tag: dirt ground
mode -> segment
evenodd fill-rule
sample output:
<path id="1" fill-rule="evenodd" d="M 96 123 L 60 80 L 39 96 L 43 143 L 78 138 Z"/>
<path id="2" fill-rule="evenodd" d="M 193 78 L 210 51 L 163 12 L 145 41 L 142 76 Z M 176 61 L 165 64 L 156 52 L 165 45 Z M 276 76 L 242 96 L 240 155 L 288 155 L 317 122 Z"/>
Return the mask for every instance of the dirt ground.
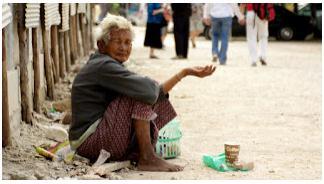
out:
<path id="1" fill-rule="evenodd" d="M 322 69 L 322 47 L 321 42 L 308 41 L 300 42 L 284 42 L 270 41 L 268 48 L 268 66 L 264 67 L 258 63 L 258 67 L 251 67 L 245 39 L 236 39 L 229 43 L 227 66 L 218 66 L 213 76 L 202 79 L 189 77 L 182 80 L 170 93 L 170 99 L 177 112 L 183 135 L 181 139 L 181 156 L 167 161 L 186 166 L 184 171 L 171 173 L 151 172 L 145 172 L 134 169 L 124 169 L 104 179 L 129 179 L 155 180 L 159 179 L 184 180 L 190 179 L 197 180 L 213 179 L 220 180 L 250 180 L 259 179 L 266 180 L 279 179 L 290 180 L 301 179 L 306 180 L 321 179 L 322 153 L 321 133 L 322 128 L 321 91 Z M 53 142 L 46 138 L 40 128 L 22 123 L 19 141 L 14 143 L 12 147 L 2 149 L 2 179 L 81 179 L 89 170 L 90 166 L 82 162 L 75 162 L 71 165 L 49 161 L 36 154 L 32 146 Z M 166 48 L 155 52 L 161 58 L 157 60 L 148 59 L 149 49 L 143 47 L 145 28 L 136 28 L 136 36 L 131 57 L 127 67 L 132 70 L 162 82 L 184 67 L 199 65 L 211 64 L 211 42 L 198 37 L 197 48 L 193 49 L 190 44 L 188 60 L 171 60 L 175 53 L 173 35 L 169 34 L 165 42 Z M 240 159 L 254 162 L 255 166 L 254 170 L 247 172 L 231 172 L 221 173 L 205 166 L 202 161 L 202 154 L 216 155 L 224 152 L 224 143 L 229 141 L 241 144 Z M 69 96 L 69 80 L 59 85 L 61 98 Z M 43 118 L 38 118 L 37 123 L 49 125 L 59 123 Z M 75 74 L 70 74 L 70 82 L 73 78 Z M 50 101 L 43 105 L 48 108 Z"/>

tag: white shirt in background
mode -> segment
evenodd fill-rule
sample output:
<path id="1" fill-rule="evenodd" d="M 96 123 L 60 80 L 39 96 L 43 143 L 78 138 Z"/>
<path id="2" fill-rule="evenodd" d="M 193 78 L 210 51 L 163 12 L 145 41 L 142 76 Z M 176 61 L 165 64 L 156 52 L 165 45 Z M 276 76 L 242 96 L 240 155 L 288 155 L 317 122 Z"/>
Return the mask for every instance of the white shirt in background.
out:
<path id="1" fill-rule="evenodd" d="M 244 16 L 240 11 L 239 7 L 238 7 L 237 3 L 206 3 L 204 7 L 204 13 L 203 18 L 210 18 L 208 17 L 216 18 L 233 17 L 234 15 L 237 16 L 239 20 L 243 19 L 244 17 Z"/>

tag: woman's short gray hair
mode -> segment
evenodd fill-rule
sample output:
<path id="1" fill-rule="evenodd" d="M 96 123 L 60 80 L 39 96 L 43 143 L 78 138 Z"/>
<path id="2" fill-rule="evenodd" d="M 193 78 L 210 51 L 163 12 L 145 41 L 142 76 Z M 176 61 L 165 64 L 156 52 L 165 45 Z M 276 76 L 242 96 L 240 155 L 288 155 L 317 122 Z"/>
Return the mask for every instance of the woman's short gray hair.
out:
<path id="1" fill-rule="evenodd" d="M 108 13 L 106 17 L 103 19 L 98 28 L 97 31 L 96 35 L 97 41 L 102 40 L 107 44 L 110 38 L 110 34 L 111 30 L 116 28 L 119 29 L 125 29 L 130 31 L 133 39 L 135 35 L 133 29 L 131 22 L 129 21 L 125 18 L 121 16 L 119 16 L 113 15 Z"/>

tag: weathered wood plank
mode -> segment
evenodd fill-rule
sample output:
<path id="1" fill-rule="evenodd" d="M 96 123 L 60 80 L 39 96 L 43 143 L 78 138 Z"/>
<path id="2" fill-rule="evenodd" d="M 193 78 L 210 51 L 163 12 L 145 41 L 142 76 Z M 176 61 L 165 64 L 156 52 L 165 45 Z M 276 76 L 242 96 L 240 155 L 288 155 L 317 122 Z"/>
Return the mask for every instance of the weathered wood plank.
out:
<path id="1" fill-rule="evenodd" d="M 71 54 L 70 54 L 72 50 L 70 48 L 70 44 L 71 46 L 70 42 L 71 38 L 70 40 L 70 36 L 69 32 L 65 31 L 67 32 L 64 32 L 64 47 L 65 57 L 66 71 L 69 72 L 71 67 Z"/>
<path id="2" fill-rule="evenodd" d="M 44 4 L 42 4 L 41 11 L 41 16 L 43 40 L 44 56 L 45 73 L 47 88 L 47 95 L 49 99 L 50 100 L 54 100 L 54 83 L 52 66 L 51 62 L 50 49 L 50 32 L 45 29 L 44 19 Z"/>
<path id="3" fill-rule="evenodd" d="M 16 5 L 17 20 L 19 43 L 19 56 L 20 64 L 19 62 L 20 74 L 20 82 L 21 94 L 22 120 L 26 122 L 31 124 L 32 122 L 32 109 L 31 104 L 32 106 L 31 99 L 31 92 L 29 84 L 28 65 L 28 43 L 27 39 L 28 31 L 25 26 L 25 10 L 26 4 L 21 3 Z"/>
<path id="4" fill-rule="evenodd" d="M 49 31 L 47 31 L 43 29 L 43 44 L 44 48 L 45 62 L 45 71 L 47 86 L 47 94 L 50 100 L 54 100 L 54 84 L 52 68 L 50 54 L 50 48 L 48 47 L 49 43 Z"/>
<path id="5" fill-rule="evenodd" d="M 80 21 L 81 14 L 77 14 L 76 17 L 76 22 L 75 20 L 76 24 L 76 30 L 75 28 L 76 32 L 77 42 L 77 46 L 78 50 L 77 48 L 79 58 L 82 58 L 84 55 L 84 50 L 82 34 L 81 29 L 82 25 Z"/>
<path id="6" fill-rule="evenodd" d="M 88 50 L 89 41 L 87 39 L 87 29 L 86 25 L 85 16 L 84 14 L 79 14 L 79 19 L 80 27 L 81 35 L 82 43 L 81 43 L 83 47 L 83 56 L 85 56 L 88 54 L 89 48 Z"/>
<path id="7" fill-rule="evenodd" d="M 38 36 L 38 28 L 32 28 L 32 38 L 33 56 L 33 60 L 34 78 L 34 95 L 33 99 L 34 105 L 34 110 L 39 113 L 41 113 L 41 104 L 40 93 L 41 89 L 40 78 L 40 69 L 39 58 L 40 52 L 39 54 Z"/>
<path id="8" fill-rule="evenodd" d="M 58 32 L 57 25 L 53 25 L 51 28 L 51 55 L 53 59 L 54 65 L 53 69 L 54 79 L 54 83 L 60 82 L 59 81 L 59 56 L 58 39 Z"/>
<path id="9" fill-rule="evenodd" d="M 90 38 L 90 48 L 88 49 L 93 50 L 94 48 L 94 42 L 92 34 L 93 28 L 92 30 L 93 26 L 92 27 L 93 23 L 93 16 L 95 13 L 94 7 L 95 7 L 91 2 L 90 4 L 90 10 L 91 8 L 90 12 L 91 11 L 90 15 L 90 19 L 88 25 L 89 29 L 89 33 L 88 34 Z"/>
<path id="10" fill-rule="evenodd" d="M 59 32 L 59 74 L 62 79 L 65 77 L 66 65 L 65 54 L 66 56 L 64 45 L 64 32 Z"/>
<path id="11" fill-rule="evenodd" d="M 70 36 L 69 34 L 70 40 L 69 40 L 70 42 L 71 58 L 71 64 L 74 64 L 78 58 L 78 57 L 77 40 L 75 39 L 77 39 L 75 22 L 76 18 L 76 14 L 75 16 L 71 16 L 70 19 L 70 32 L 69 30 Z"/>
<path id="12" fill-rule="evenodd" d="M 6 28 L 5 27 L 2 31 L 2 146 L 5 147 L 11 145 L 10 134 L 9 114 L 8 92 L 7 70 L 6 51 L 6 47 L 5 42 L 6 44 L 6 39 L 5 32 Z"/>

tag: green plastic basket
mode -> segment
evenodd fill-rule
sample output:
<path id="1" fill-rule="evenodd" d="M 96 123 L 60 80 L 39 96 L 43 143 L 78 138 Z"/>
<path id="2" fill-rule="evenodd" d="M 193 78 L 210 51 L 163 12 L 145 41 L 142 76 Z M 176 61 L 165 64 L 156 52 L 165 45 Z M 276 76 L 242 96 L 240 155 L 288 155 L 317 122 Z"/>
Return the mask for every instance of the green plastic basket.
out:
<path id="1" fill-rule="evenodd" d="M 174 158 L 180 155 L 181 154 L 180 145 L 180 140 L 182 136 L 182 134 L 180 130 L 180 124 L 178 120 L 174 119 L 171 121 L 161 129 L 160 129 L 158 138 L 156 146 L 156 153 L 159 155 L 163 158 Z"/>

